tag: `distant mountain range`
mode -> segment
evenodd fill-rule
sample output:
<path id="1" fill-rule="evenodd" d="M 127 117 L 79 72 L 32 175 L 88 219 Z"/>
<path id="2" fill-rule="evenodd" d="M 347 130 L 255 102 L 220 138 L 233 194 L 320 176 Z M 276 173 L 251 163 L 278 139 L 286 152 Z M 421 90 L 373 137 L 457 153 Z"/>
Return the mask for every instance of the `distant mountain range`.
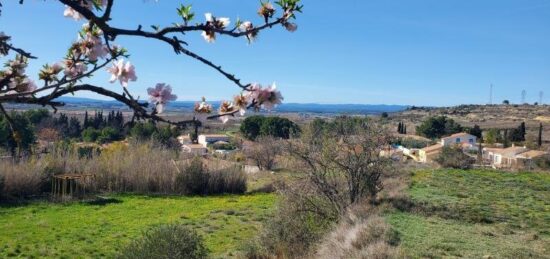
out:
<path id="1" fill-rule="evenodd" d="M 315 113 L 332 114 L 336 113 L 341 114 L 378 114 L 384 112 L 397 112 L 405 110 L 410 106 L 398 105 L 388 105 L 382 104 L 378 105 L 364 104 L 328 104 L 306 103 L 284 103 L 276 108 L 276 112 L 283 113 Z M 127 107 L 115 100 L 100 100 L 87 98 L 73 97 L 61 97 L 55 100 L 58 101 L 65 102 L 68 107 L 83 107 L 90 108 L 113 109 L 124 109 Z M 195 102 L 191 101 L 176 101 L 170 103 L 167 108 L 167 111 L 187 110 L 194 108 Z M 216 102 L 210 102 L 215 106 L 219 104 L 220 100 Z"/>

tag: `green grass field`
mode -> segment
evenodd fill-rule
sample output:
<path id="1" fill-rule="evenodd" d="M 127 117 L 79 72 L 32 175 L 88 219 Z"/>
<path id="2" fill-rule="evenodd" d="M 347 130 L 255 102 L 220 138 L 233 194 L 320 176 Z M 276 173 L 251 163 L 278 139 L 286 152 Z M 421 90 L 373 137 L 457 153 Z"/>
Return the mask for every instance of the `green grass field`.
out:
<path id="1" fill-rule="evenodd" d="M 474 258 L 550 258 L 550 173 L 514 173 L 474 170 L 469 171 L 453 170 L 425 170 L 414 173 L 410 193 L 414 203 L 420 203 L 436 209 L 432 211 L 398 212 L 388 215 L 388 220 L 401 235 L 402 246 L 406 254 L 416 258 L 451 258 L 455 257 Z"/>
<path id="2" fill-rule="evenodd" d="M 268 216 L 276 200 L 275 195 L 270 194 L 232 195 L 213 197 L 153 197 L 124 195 L 113 197 L 115 202 L 99 205 L 84 203 L 53 204 L 44 202 L 15 207 L 0 207 L 0 257 L 69 258 L 112 257 L 131 240 L 150 227 L 161 223 L 180 222 L 191 226 L 205 237 L 206 245 L 214 256 L 223 257 L 230 257 L 250 238 L 256 234 L 260 225 Z"/>

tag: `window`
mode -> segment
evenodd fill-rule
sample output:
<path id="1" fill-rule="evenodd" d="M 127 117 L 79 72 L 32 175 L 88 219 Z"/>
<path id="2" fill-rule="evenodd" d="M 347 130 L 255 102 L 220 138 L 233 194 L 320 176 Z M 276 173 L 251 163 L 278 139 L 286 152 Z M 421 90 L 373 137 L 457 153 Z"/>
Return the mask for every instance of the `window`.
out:
<path id="1" fill-rule="evenodd" d="M 473 144 L 474 142 L 474 141 L 471 137 L 469 140 L 469 143 Z"/>
<path id="2" fill-rule="evenodd" d="M 460 143 L 460 138 L 456 138 L 456 143 Z"/>

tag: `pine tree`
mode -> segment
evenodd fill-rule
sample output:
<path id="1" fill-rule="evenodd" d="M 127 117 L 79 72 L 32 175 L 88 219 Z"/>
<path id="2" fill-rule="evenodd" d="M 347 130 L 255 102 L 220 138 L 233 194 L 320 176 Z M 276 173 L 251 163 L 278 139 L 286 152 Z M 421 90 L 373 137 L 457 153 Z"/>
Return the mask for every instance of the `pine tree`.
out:
<path id="1" fill-rule="evenodd" d="M 542 138 L 543 126 L 541 122 L 539 126 L 538 142 L 538 147 L 541 148 L 542 146 Z"/>

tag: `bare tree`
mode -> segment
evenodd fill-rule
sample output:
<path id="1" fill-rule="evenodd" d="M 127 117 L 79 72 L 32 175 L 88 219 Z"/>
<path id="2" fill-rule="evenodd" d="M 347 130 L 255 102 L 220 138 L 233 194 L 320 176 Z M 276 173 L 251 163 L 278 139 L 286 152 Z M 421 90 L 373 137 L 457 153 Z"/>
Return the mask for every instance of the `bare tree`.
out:
<path id="1" fill-rule="evenodd" d="M 363 200 L 373 202 L 376 198 L 377 194 L 382 188 L 381 178 L 390 167 L 390 160 L 379 156 L 380 152 L 390 141 L 389 134 L 381 127 L 367 120 L 352 118 L 339 118 L 335 122 L 325 125 L 322 130 L 311 125 L 305 129 L 300 139 L 289 141 L 289 151 L 292 156 L 297 159 L 299 166 L 298 170 L 306 172 L 308 180 L 318 193 L 324 197 L 338 213 L 343 213 L 347 207 Z"/>
<path id="2" fill-rule="evenodd" d="M 256 165 L 262 170 L 272 170 L 275 166 L 276 159 L 282 152 L 282 146 L 280 140 L 274 138 L 269 136 L 262 136 L 258 137 L 255 143 L 245 149 L 245 153 L 248 158 L 255 162 Z"/>

